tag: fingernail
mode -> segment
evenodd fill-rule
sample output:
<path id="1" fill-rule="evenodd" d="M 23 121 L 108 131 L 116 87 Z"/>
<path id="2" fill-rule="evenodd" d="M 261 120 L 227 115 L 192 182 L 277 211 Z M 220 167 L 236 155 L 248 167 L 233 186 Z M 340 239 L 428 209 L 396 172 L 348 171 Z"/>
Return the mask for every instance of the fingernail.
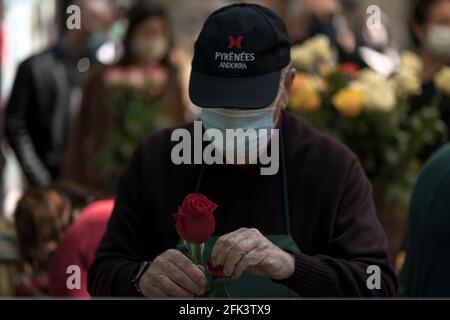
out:
<path id="1" fill-rule="evenodd" d="M 206 268 L 202 265 L 197 265 L 198 268 L 203 272 L 207 271 L 206 270 Z"/>

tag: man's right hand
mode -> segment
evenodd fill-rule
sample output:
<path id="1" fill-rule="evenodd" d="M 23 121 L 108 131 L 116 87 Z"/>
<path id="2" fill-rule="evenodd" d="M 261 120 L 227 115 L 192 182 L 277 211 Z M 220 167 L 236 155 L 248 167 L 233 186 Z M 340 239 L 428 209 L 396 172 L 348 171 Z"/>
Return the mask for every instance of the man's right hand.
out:
<path id="1" fill-rule="evenodd" d="M 151 264 L 139 281 L 139 287 L 142 293 L 146 297 L 189 297 L 200 296 L 204 293 L 207 282 L 206 276 L 199 266 L 194 265 L 184 254 L 177 250 L 170 249 L 158 256 Z"/>

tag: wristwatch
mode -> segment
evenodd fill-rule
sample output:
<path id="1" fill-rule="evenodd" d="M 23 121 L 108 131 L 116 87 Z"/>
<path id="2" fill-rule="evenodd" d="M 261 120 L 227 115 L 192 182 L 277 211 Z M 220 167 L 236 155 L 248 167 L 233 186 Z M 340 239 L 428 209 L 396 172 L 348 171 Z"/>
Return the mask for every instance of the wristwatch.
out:
<path id="1" fill-rule="evenodd" d="M 142 292 L 139 286 L 139 283 L 141 278 L 144 274 L 150 265 L 150 261 L 146 261 L 141 263 L 134 273 L 132 278 L 131 281 L 132 285 L 134 286 L 138 293 L 142 294 Z"/>

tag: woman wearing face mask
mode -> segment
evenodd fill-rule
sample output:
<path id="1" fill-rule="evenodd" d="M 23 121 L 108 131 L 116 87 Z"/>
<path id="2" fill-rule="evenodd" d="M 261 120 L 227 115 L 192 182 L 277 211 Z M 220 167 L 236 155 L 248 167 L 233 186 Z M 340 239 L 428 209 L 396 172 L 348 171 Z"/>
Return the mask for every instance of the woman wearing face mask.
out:
<path id="1" fill-rule="evenodd" d="M 109 75 L 115 70 L 125 70 L 120 75 L 135 74 L 136 70 L 140 76 L 145 72 L 146 82 L 157 83 L 157 90 L 150 92 L 151 98 L 164 115 L 164 121 L 154 120 L 160 127 L 178 125 L 184 122 L 185 111 L 181 84 L 180 69 L 183 63 L 172 46 L 172 36 L 169 29 L 169 23 L 165 9 L 161 6 L 151 1 L 139 1 L 129 10 L 128 19 L 128 27 L 123 42 L 123 56 L 116 65 L 93 71 L 83 90 L 83 102 L 73 129 L 63 170 L 63 177 L 95 190 L 102 194 L 112 194 L 115 190 L 115 186 L 122 167 L 131 154 L 123 154 L 119 159 L 115 159 L 115 168 L 106 170 L 98 158 L 106 148 L 122 139 L 120 128 L 126 125 L 126 121 L 135 123 L 135 120 L 124 120 L 122 114 L 135 106 L 126 95 L 111 103 L 110 97 L 114 92 L 109 85 Z M 150 135 L 155 128 L 149 128 L 145 125 L 142 135 Z M 147 95 L 150 93 L 147 85 L 137 88 Z M 159 71 L 148 76 L 147 70 L 157 70 Z M 131 83 L 137 79 L 130 76 L 129 82 Z M 136 143 L 145 136 L 135 138 Z M 148 108 L 155 107 L 149 104 Z M 127 139 L 124 133 L 122 138 Z M 118 163 L 123 158 L 123 163 Z M 143 108 L 147 108 L 146 102 Z"/>
<path id="2" fill-rule="evenodd" d="M 418 47 L 418 53 L 423 61 L 422 84 L 422 91 L 420 95 L 414 96 L 411 100 L 411 111 L 413 112 L 425 106 L 430 104 L 436 92 L 433 81 L 434 75 L 444 66 L 450 64 L 450 0 L 419 0 L 416 5 L 414 12 L 411 28 L 413 39 Z M 444 95 L 439 105 L 442 119 L 450 130 L 450 99 Z M 422 152 L 421 157 L 424 161 L 442 144 L 442 140 L 428 147 Z"/>

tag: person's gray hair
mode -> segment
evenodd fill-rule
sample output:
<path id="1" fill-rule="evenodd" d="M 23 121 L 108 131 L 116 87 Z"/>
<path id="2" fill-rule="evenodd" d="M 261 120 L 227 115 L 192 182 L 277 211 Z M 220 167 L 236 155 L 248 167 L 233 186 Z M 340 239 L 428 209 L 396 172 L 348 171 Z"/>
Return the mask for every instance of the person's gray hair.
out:
<path id="1" fill-rule="evenodd" d="M 292 62 L 288 62 L 290 63 L 281 70 L 280 81 L 280 89 L 284 82 L 286 78 L 286 77 L 292 69 L 293 67 Z"/>

